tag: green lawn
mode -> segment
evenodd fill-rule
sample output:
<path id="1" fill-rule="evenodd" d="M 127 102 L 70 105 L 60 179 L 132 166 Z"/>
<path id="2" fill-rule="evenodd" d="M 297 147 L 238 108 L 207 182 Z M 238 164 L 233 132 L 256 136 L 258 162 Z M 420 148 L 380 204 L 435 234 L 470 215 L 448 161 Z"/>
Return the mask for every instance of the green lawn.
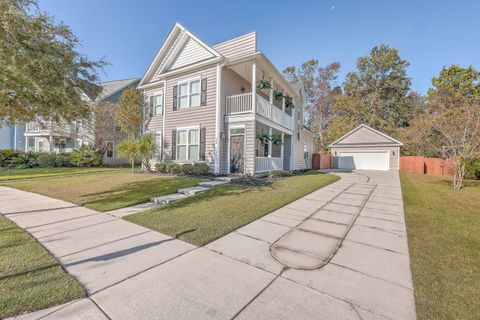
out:
<path id="1" fill-rule="evenodd" d="M 247 187 L 238 185 L 226 184 L 160 208 L 138 213 L 124 218 L 127 220 L 157 231 L 176 237 L 196 245 L 202 246 L 240 227 L 313 191 L 340 179 L 336 176 L 313 172 L 302 175 L 276 180 L 272 185 L 259 187 Z"/>
<path id="2" fill-rule="evenodd" d="M 85 291 L 77 281 L 63 270 L 57 260 L 53 257 L 38 243 L 29 235 L 6 218 L 0 215 L 0 319 L 26 312 L 42 309 L 86 296 Z"/>
<path id="3" fill-rule="evenodd" d="M 480 319 L 480 183 L 468 182 L 464 189 L 456 191 L 451 188 L 451 180 L 445 178 L 402 173 L 401 177 L 407 225 L 409 245 L 412 267 L 418 319 Z"/>
<path id="4" fill-rule="evenodd" d="M 180 188 L 195 186 L 201 179 L 189 177 L 162 176 L 138 173 L 131 173 L 129 168 L 70 168 L 40 169 L 0 171 L 0 184 L 6 186 L 37 193 L 88 207 L 100 211 L 107 211 L 149 201 L 150 197 L 163 195 L 176 192 Z"/>

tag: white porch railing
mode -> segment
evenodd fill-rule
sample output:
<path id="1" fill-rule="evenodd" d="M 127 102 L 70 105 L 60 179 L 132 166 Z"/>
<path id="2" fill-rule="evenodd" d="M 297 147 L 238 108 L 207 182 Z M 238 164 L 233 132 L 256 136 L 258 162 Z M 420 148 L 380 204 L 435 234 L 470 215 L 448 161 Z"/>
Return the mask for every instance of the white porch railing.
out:
<path id="1" fill-rule="evenodd" d="M 250 112 L 252 111 L 252 93 L 245 93 L 240 95 L 228 96 L 226 98 L 226 110 L 227 114 L 234 114 Z"/>
<path id="2" fill-rule="evenodd" d="M 256 99 L 256 113 L 261 116 L 287 128 L 293 131 L 293 120 L 291 116 L 284 112 L 279 108 L 270 103 L 270 102 L 257 94 Z M 226 96 L 226 111 L 227 115 L 237 114 L 244 113 L 249 113 L 253 111 L 252 104 L 252 93 L 245 93 L 240 95 L 230 96 Z"/>
<path id="3" fill-rule="evenodd" d="M 263 157 L 255 157 L 255 172 L 267 172 L 272 171 L 283 170 L 283 158 Z"/>
<path id="4" fill-rule="evenodd" d="M 37 134 L 51 134 L 55 135 L 68 136 L 72 134 L 73 130 L 72 126 L 67 124 L 63 125 L 57 124 L 51 121 L 48 121 L 40 123 L 36 121 L 28 122 L 26 128 L 26 133 Z"/>

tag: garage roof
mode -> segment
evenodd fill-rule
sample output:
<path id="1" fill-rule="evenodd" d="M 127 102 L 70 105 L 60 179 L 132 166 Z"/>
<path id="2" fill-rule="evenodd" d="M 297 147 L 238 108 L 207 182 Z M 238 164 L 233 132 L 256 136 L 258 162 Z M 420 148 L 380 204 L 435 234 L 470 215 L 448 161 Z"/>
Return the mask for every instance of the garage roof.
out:
<path id="1" fill-rule="evenodd" d="M 364 124 L 360 125 L 332 143 L 328 147 L 344 147 L 367 146 L 402 146 L 403 144 L 399 141 L 387 135 Z"/>

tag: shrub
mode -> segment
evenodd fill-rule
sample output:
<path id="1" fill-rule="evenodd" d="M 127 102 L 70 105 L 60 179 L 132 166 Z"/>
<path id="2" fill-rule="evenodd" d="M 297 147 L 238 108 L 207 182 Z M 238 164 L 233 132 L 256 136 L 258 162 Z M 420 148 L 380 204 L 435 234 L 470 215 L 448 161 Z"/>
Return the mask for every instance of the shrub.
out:
<path id="1" fill-rule="evenodd" d="M 205 163 L 201 162 L 198 162 L 193 165 L 193 174 L 199 176 L 204 176 L 208 175 L 209 171 L 209 165 Z"/>
<path id="2" fill-rule="evenodd" d="M 276 170 L 277 171 L 273 171 L 269 172 L 268 176 L 271 178 L 276 177 L 288 177 L 293 175 L 294 174 L 288 171 Z"/>
<path id="3" fill-rule="evenodd" d="M 170 163 L 168 164 L 167 165 L 167 171 L 168 173 L 177 174 L 182 172 L 182 166 L 180 164 L 174 163 Z"/>
<path id="4" fill-rule="evenodd" d="M 72 166 L 71 159 L 71 154 L 69 153 L 65 153 L 61 154 L 57 154 L 56 156 L 55 163 L 56 167 L 68 167 Z"/>
<path id="5" fill-rule="evenodd" d="M 82 167 L 87 167 L 100 166 L 102 163 L 102 152 L 97 149 L 91 146 L 83 146 L 78 149 L 73 151 L 70 156 L 71 163 L 77 166 Z"/>
<path id="6" fill-rule="evenodd" d="M 11 149 L 2 149 L 4 150 L 0 150 L 0 167 L 8 167 L 12 158 L 18 156 L 19 152 L 16 151 Z"/>
<path id="7" fill-rule="evenodd" d="M 8 168 L 15 168 L 19 169 L 32 168 L 38 166 L 38 162 L 37 159 L 39 155 L 38 153 L 32 152 L 31 151 L 24 153 L 25 152 L 20 152 L 9 161 Z"/>
<path id="8" fill-rule="evenodd" d="M 167 173 L 167 164 L 162 162 L 161 163 L 157 163 L 155 166 L 156 171 L 162 173 Z"/>
<path id="9" fill-rule="evenodd" d="M 480 180 L 480 159 L 471 159 L 471 160 L 465 162 L 465 178 L 468 179 L 475 179 Z"/>
<path id="10" fill-rule="evenodd" d="M 182 172 L 185 174 L 189 175 L 194 173 L 194 165 L 189 163 L 187 163 L 182 165 Z"/>
<path id="11" fill-rule="evenodd" d="M 39 167 L 44 168 L 52 168 L 56 166 L 56 154 L 52 153 L 43 153 L 38 156 L 37 160 Z"/>

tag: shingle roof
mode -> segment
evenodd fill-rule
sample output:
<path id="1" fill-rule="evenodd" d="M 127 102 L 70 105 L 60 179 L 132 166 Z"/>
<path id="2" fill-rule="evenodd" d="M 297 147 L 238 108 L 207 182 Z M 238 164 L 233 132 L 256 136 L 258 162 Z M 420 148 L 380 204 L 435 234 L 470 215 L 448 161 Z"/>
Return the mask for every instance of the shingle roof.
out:
<path id="1" fill-rule="evenodd" d="M 131 79 L 117 80 L 98 83 L 97 85 L 101 86 L 102 90 L 95 100 L 97 102 L 98 102 L 112 95 L 122 89 L 140 80 L 139 78 L 133 78 Z"/>

